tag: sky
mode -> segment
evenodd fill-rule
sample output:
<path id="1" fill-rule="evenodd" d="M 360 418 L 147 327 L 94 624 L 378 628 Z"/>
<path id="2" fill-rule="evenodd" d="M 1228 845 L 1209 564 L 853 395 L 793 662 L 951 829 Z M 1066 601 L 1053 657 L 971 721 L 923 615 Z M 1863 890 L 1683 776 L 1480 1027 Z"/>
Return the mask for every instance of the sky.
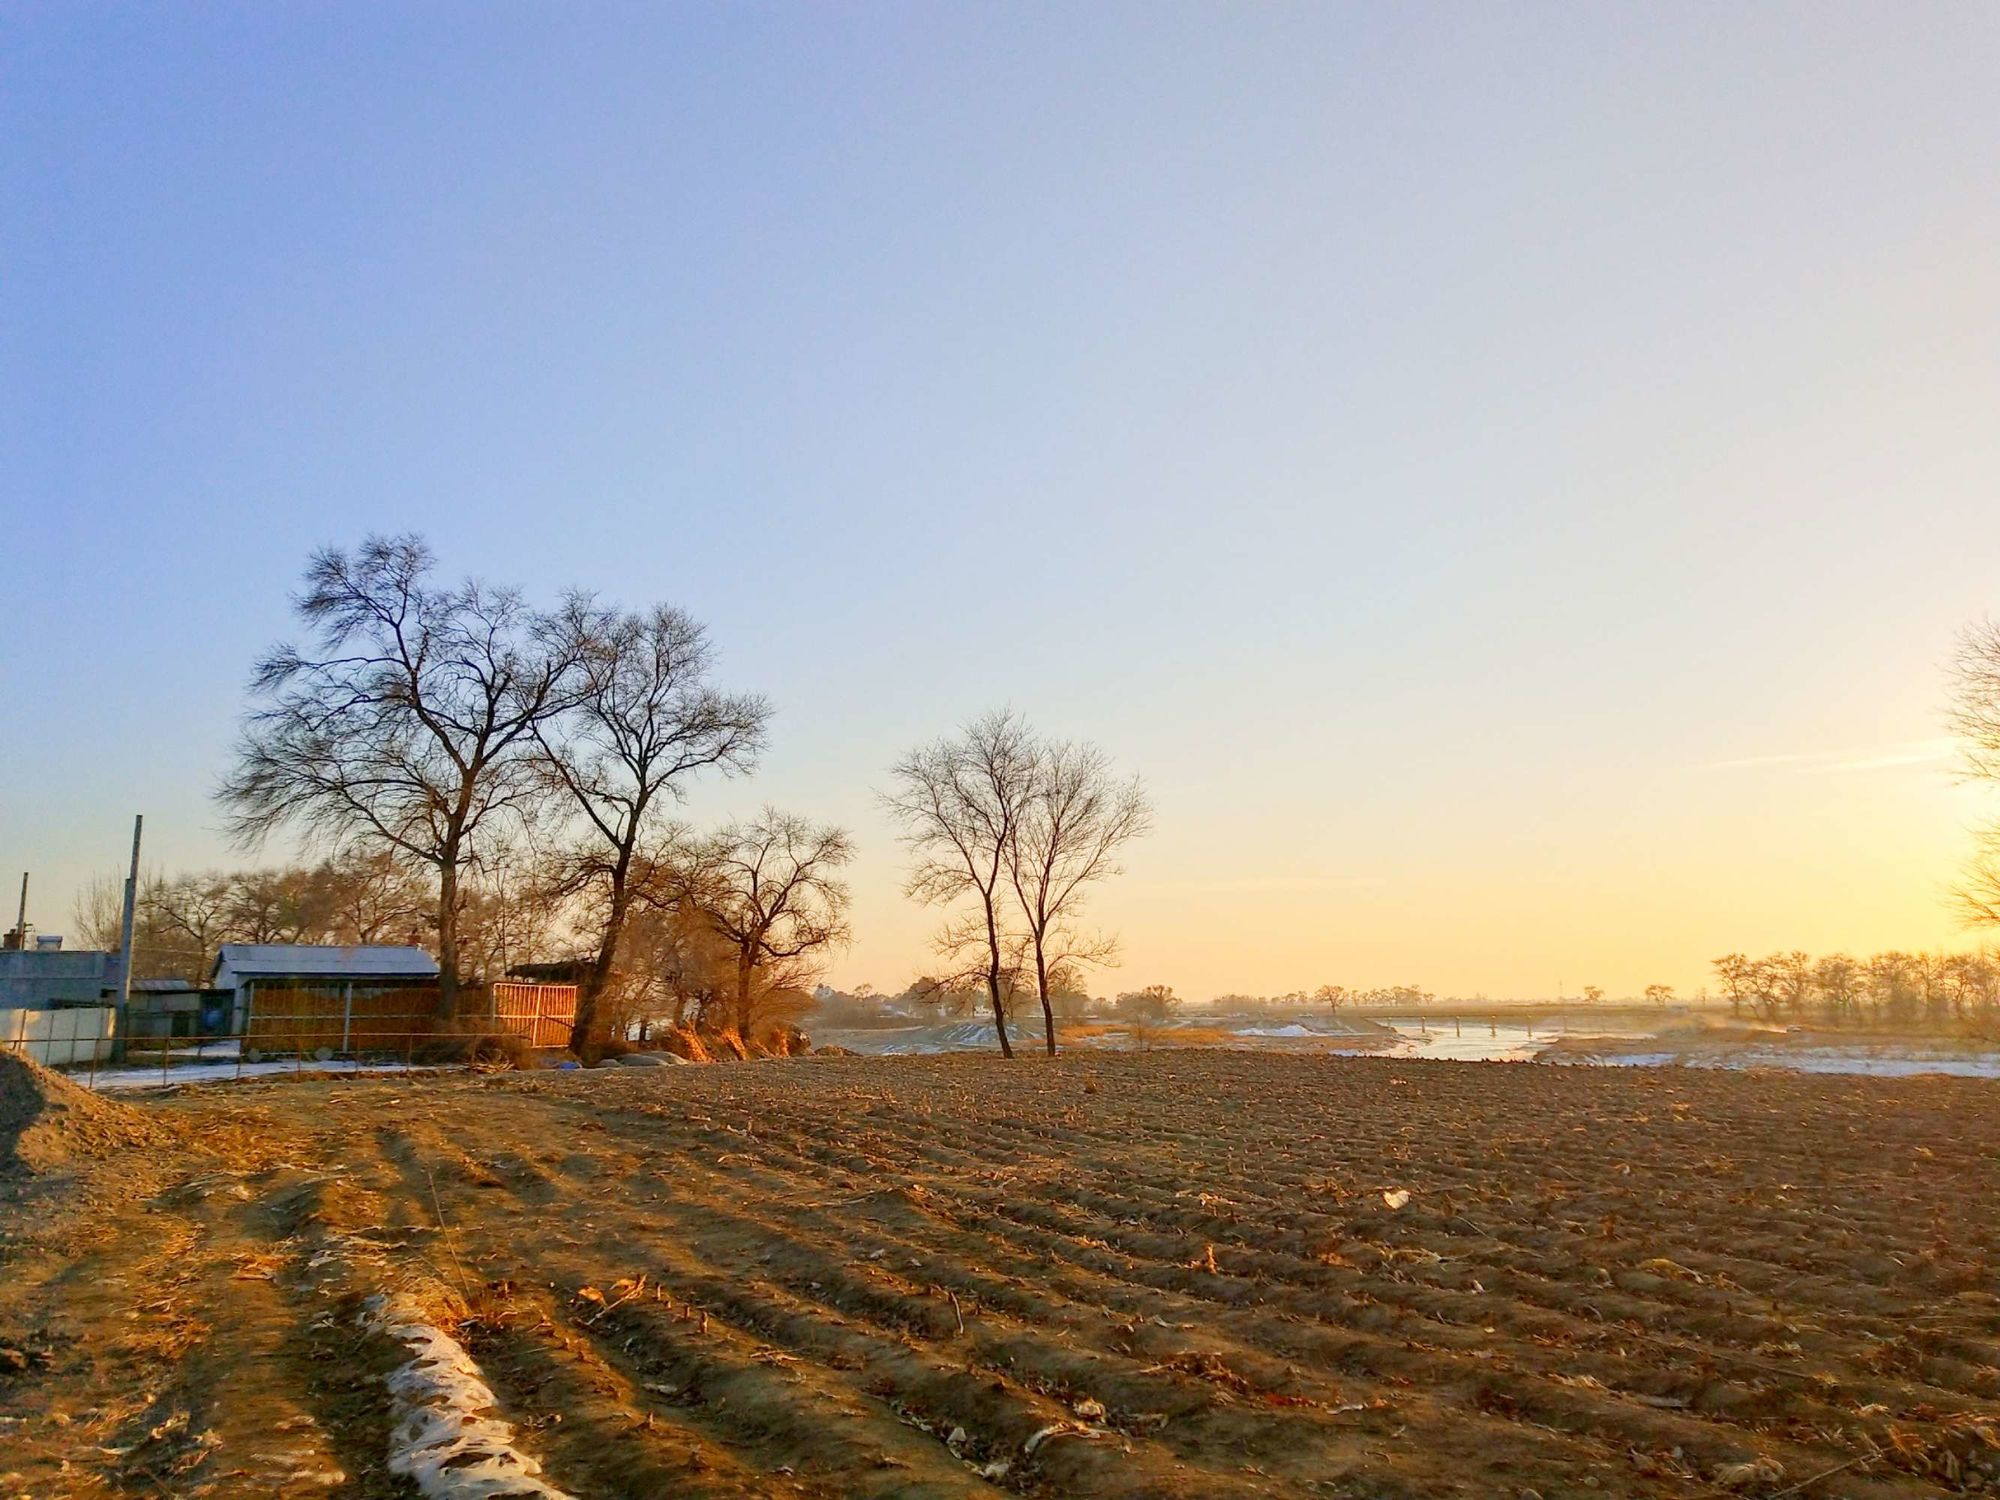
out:
<path id="1" fill-rule="evenodd" d="M 1973 830 L 2000 802 L 1957 779 L 1942 714 L 1954 636 L 2000 603 L 2000 12 L 1977 4 L 1080 5 L 30 4 L 0 2 L 0 692 L 0 886 L 33 871 L 31 919 L 62 932 L 79 883 L 120 867 L 139 811 L 151 868 L 230 862 L 209 795 L 228 758 L 253 657 L 291 632 L 288 598 L 313 547 L 419 530 L 453 573 L 686 607 L 712 628 L 725 686 L 766 692 L 779 711 L 760 774 L 694 790 L 686 814 L 710 822 L 769 803 L 852 827 L 855 942 L 829 976 L 895 990 L 927 965 L 936 916 L 902 897 L 906 860 L 875 800 L 902 751 L 1002 704 L 1049 732 L 1094 740 L 1149 785 L 1158 823 L 1092 909 L 1124 948 L 1101 993 L 1164 981 L 1184 995 L 1397 984 L 1492 996 L 1702 985 L 1722 952 L 1972 946 L 1948 902 Z"/>

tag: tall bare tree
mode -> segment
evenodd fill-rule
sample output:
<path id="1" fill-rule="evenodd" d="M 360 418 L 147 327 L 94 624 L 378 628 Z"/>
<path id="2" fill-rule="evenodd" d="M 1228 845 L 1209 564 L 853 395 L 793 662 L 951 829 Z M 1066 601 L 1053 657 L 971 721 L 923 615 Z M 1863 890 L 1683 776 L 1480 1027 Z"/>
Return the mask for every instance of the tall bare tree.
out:
<path id="1" fill-rule="evenodd" d="M 884 807 L 902 827 L 904 842 L 916 859 L 905 889 L 926 904 L 948 906 L 970 897 L 973 910 L 947 921 L 939 946 L 955 956 L 969 945 L 978 949 L 1002 1055 L 1012 1058 L 1002 980 L 1008 939 L 1003 914 L 1008 896 L 1008 856 L 1035 783 L 1035 742 L 1025 723 L 1009 710 L 985 715 L 958 732 L 915 750 L 892 768 L 894 788 L 882 798 Z"/>
<path id="2" fill-rule="evenodd" d="M 762 747 L 771 708 L 761 696 L 721 694 L 707 682 L 715 654 L 703 626 L 679 609 L 662 605 L 644 614 L 579 614 L 575 618 L 589 633 L 575 645 L 579 681 L 572 708 L 534 728 L 544 771 L 577 816 L 581 836 L 558 857 L 560 893 L 588 896 L 595 928 L 594 954 L 582 978 L 573 1032 L 577 1045 L 595 1040 L 600 999 L 610 979 L 629 917 L 649 870 L 667 857 L 677 833 L 663 815 L 684 797 L 684 782 L 707 767 L 733 774 L 751 769 Z"/>
<path id="3" fill-rule="evenodd" d="M 1051 997 L 1052 981 L 1074 976 L 1087 964 L 1107 962 L 1116 951 L 1115 940 L 1083 932 L 1076 922 L 1092 885 L 1117 873 L 1119 849 L 1151 828 L 1151 809 L 1138 778 L 1119 780 L 1103 750 L 1078 742 L 1031 743 L 1029 785 L 1004 847 L 1008 878 L 1021 912 L 1045 1026 L 1045 1046 L 1049 1056 L 1057 1052 L 1055 1015 Z"/>
<path id="4" fill-rule="evenodd" d="M 527 755 L 537 725 L 568 706 L 576 672 L 573 642 L 583 633 L 530 609 L 517 591 L 470 580 L 451 586 L 436 582 L 434 556 L 421 538 L 371 536 L 352 554 L 331 547 L 313 554 L 294 608 L 309 636 L 306 648 L 281 645 L 258 663 L 251 685 L 253 700 L 230 772 L 217 792 L 237 841 L 249 847 L 287 824 L 312 841 L 347 848 L 358 842 L 389 848 L 429 868 L 435 875 L 441 1016 L 456 1016 L 460 978 L 458 930 L 464 874 L 497 824 L 526 807 L 537 789 Z M 571 595 L 563 613 L 583 612 L 588 602 Z"/>
<path id="5" fill-rule="evenodd" d="M 734 955 L 734 1024 L 744 1041 L 751 1040 L 756 1000 L 773 989 L 803 986 L 825 952 L 848 941 L 848 890 L 838 874 L 853 858 L 853 841 L 845 830 L 767 808 L 755 819 L 730 826 L 705 840 L 661 874 L 663 904 L 698 910 Z"/>

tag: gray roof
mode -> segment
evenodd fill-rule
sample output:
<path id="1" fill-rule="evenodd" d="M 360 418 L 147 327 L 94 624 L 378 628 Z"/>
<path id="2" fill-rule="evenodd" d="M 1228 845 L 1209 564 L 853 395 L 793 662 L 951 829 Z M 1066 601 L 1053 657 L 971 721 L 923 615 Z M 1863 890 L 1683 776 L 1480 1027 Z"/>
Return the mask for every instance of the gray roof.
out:
<path id="1" fill-rule="evenodd" d="M 422 949 L 409 946 L 352 946 L 289 944 L 223 944 L 217 955 L 212 978 L 217 988 L 234 988 L 245 980 L 265 978 L 406 979 L 431 980 L 440 973 L 436 960 Z"/>

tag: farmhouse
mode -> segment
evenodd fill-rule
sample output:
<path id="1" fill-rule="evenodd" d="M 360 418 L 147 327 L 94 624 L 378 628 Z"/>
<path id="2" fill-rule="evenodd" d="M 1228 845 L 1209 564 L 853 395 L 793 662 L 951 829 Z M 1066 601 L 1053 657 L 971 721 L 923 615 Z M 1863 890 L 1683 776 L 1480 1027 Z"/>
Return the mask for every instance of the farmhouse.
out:
<path id="1" fill-rule="evenodd" d="M 341 1051 L 350 1046 L 356 1014 L 368 1019 L 372 1031 L 382 1031 L 384 1020 L 409 1021 L 404 1030 L 418 1030 L 434 1009 L 439 966 L 431 954 L 413 946 L 270 944 L 223 944 L 212 969 L 211 988 L 233 995 L 231 1031 L 241 1034 L 269 1033 L 275 1038 L 297 1029 L 293 1023 L 310 1020 L 316 1033 L 338 1029 Z"/>
<path id="2" fill-rule="evenodd" d="M 429 952 L 416 947 L 367 945 L 223 944 L 213 967 L 210 992 L 222 996 L 231 1016 L 230 1031 L 254 1049 L 280 1052 L 406 1051 L 438 1031 L 439 965 Z M 574 984 L 502 982 L 466 985 L 461 991 L 459 1015 L 466 1021 L 516 1033 L 538 1048 L 567 1045 L 578 993 Z"/>

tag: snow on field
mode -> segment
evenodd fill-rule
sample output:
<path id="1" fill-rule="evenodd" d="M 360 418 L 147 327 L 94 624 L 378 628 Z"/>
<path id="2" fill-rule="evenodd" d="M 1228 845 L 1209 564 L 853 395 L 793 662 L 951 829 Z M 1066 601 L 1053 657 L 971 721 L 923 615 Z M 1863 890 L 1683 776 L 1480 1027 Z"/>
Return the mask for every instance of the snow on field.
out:
<path id="1" fill-rule="evenodd" d="M 1901 1049 L 1807 1048 L 1784 1050 L 1750 1048 L 1726 1053 L 1653 1052 L 1603 1055 L 1576 1054 L 1552 1056 L 1546 1061 L 1585 1066 L 1680 1066 L 1734 1071 L 1772 1069 L 1811 1074 L 1898 1077 L 1933 1075 L 2000 1079 L 2000 1053 L 1934 1054 Z"/>
<path id="2" fill-rule="evenodd" d="M 1659 1067 L 1676 1065 L 1713 1069 L 1775 1069 L 1801 1073 L 1896 1077 L 1936 1075 L 2000 1079 L 2000 1052 L 1936 1051 L 1919 1044 L 1773 1047 L 1756 1045 L 1620 1050 L 1653 1039 L 1642 1031 L 1607 1035 L 1607 1029 L 1546 1020 L 1529 1023 L 1446 1017 L 1386 1024 L 1317 1018 L 1280 1025 L 1238 1024 L 1224 1029 L 1247 1045 L 1273 1050 L 1309 1050 L 1320 1056 L 1363 1056 L 1479 1062 L 1538 1062 L 1567 1066 Z M 131 1066 L 70 1073 L 76 1081 L 102 1091 L 136 1090 L 170 1084 L 220 1082 L 303 1073 L 385 1073 L 435 1070 L 422 1065 L 281 1059 L 241 1063 L 232 1049 L 208 1048 L 204 1053 L 176 1052 L 171 1067 Z M 990 1020 L 964 1020 L 938 1024 L 819 1031 L 814 1039 L 866 1055 L 918 1056 L 970 1051 L 997 1052 L 997 1039 Z M 1017 1051 L 1040 1050 L 1040 1030 L 1010 1029 Z M 1175 1047 L 1176 1024 L 1157 1029 L 1150 1040 L 1154 1047 Z M 1116 1031 L 1082 1045 L 1121 1048 L 1129 1041 Z M 1365 1037 L 1369 1045 L 1341 1046 L 1342 1039 Z M 1302 1049 L 1285 1048 L 1285 1043 L 1320 1044 Z M 1386 1044 L 1379 1040 L 1385 1028 L 1394 1035 Z M 1204 1021 L 1184 1019 L 1180 1024 L 1202 1026 Z"/>
<path id="3" fill-rule="evenodd" d="M 176 1063 L 163 1070 L 159 1066 L 100 1069 L 93 1076 L 83 1070 L 69 1073 L 73 1081 L 101 1092 L 129 1090 L 193 1083 L 211 1083 L 296 1074 L 429 1072 L 441 1070 L 431 1065 L 394 1063 L 364 1063 L 344 1060 L 306 1061 L 303 1065 L 293 1060 L 240 1063 L 235 1058 L 207 1063 Z"/>
<path id="4" fill-rule="evenodd" d="M 1929 1053 L 1920 1046 L 1876 1047 L 1771 1048 L 1748 1045 L 1731 1050 L 1617 1050 L 1652 1037 L 1646 1029 L 1622 1029 L 1590 1018 L 1544 1018 L 1532 1022 L 1446 1016 L 1386 1023 L 1395 1038 L 1386 1045 L 1341 1047 L 1342 1038 L 1380 1035 L 1376 1023 L 1319 1016 L 1281 1024 L 1184 1016 L 1177 1025 L 1210 1027 L 1220 1019 L 1227 1034 L 1259 1047 L 1290 1042 L 1322 1044 L 1310 1050 L 1321 1056 L 1364 1056 L 1482 1062 L 1541 1062 L 1570 1066 L 1655 1067 L 1673 1065 L 1729 1069 L 1771 1068 L 1806 1073 L 1897 1077 L 1931 1074 L 2000 1079 L 2000 1053 Z M 932 1055 L 945 1052 L 998 1050 L 991 1022 L 968 1020 L 954 1023 L 822 1032 L 815 1038 L 870 1055 Z M 1150 1041 L 1154 1047 L 1173 1047 L 1176 1024 L 1157 1029 Z M 1016 1048 L 1039 1047 L 1039 1035 L 1013 1031 Z M 1115 1033 L 1092 1044 L 1116 1047 L 1126 1043 Z M 1571 1050 L 1551 1050 L 1565 1040 Z M 1588 1050 L 1601 1040 L 1605 1051 Z"/>

